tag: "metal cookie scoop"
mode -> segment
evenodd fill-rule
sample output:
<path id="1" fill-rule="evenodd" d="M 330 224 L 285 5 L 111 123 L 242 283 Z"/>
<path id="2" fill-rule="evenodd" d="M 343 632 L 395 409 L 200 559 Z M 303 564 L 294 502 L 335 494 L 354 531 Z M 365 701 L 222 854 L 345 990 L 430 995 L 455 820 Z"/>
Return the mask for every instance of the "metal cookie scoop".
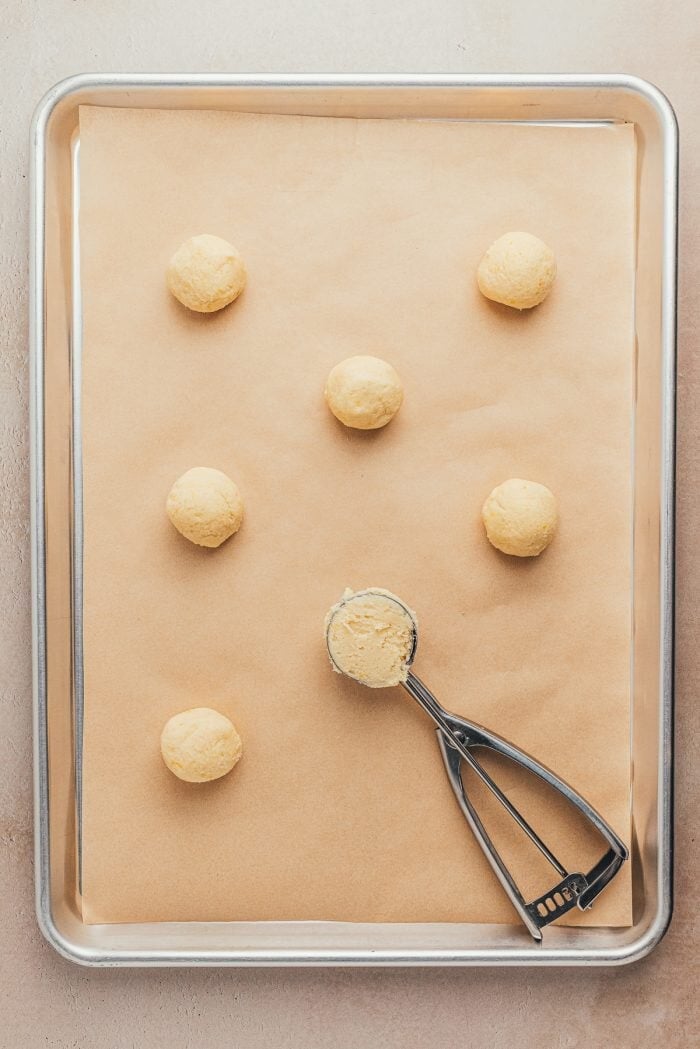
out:
<path id="1" fill-rule="evenodd" d="M 370 598 L 392 603 L 401 611 L 404 625 L 403 664 L 398 674 L 387 680 L 388 684 L 400 683 L 436 724 L 438 743 L 449 781 L 461 810 L 498 879 L 531 935 L 540 943 L 543 929 L 575 906 L 582 910 L 587 909 L 616 874 L 629 855 L 626 846 L 594 808 L 571 787 L 543 765 L 499 736 L 478 725 L 445 710 L 411 669 L 417 647 L 418 633 L 415 615 L 398 597 L 384 590 L 372 588 L 348 594 L 330 611 L 326 621 L 326 641 L 330 658 L 335 669 L 362 684 L 370 683 L 351 671 L 350 661 L 343 667 L 343 656 L 335 639 L 342 620 L 347 620 L 350 603 Z M 568 872 L 471 752 L 478 747 L 489 749 L 509 759 L 540 778 L 564 797 L 594 826 L 608 846 L 603 856 L 587 873 Z M 462 761 L 466 762 L 559 875 L 559 881 L 546 893 L 528 903 L 525 899 L 486 830 L 467 792 L 462 775 Z M 349 624 L 350 640 L 364 652 L 372 642 L 371 630 L 357 635 Z M 377 643 L 386 655 L 387 641 L 380 628 L 377 632 Z"/>

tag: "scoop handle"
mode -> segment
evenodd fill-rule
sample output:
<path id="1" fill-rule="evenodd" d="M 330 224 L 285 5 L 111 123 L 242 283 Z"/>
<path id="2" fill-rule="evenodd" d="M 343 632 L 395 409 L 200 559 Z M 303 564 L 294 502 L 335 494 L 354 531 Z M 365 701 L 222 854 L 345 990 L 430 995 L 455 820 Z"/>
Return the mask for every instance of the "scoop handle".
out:
<path id="1" fill-rule="evenodd" d="M 566 869 L 474 756 L 469 749 L 470 744 L 476 738 L 482 737 L 484 745 L 497 749 L 492 743 L 490 738 L 491 734 L 477 726 L 455 716 L 444 710 L 430 691 L 418 677 L 409 671 L 404 687 L 426 712 L 438 727 L 444 739 L 469 765 L 473 771 L 513 819 L 555 870 L 562 876 L 566 876 Z M 534 760 L 522 754 L 519 758 L 521 764 L 525 764 L 529 761 L 536 765 Z M 492 737 L 500 742 L 499 737 Z M 534 767 L 531 771 L 538 772 Z"/>
<path id="2" fill-rule="evenodd" d="M 549 769 L 499 736 L 480 726 L 445 710 L 419 678 L 410 671 L 403 686 L 438 727 L 438 741 L 449 780 L 464 815 L 499 880 L 534 939 L 540 942 L 542 929 L 574 906 L 586 910 L 616 874 L 628 857 L 628 849 L 616 833 L 603 818 L 581 795 Z M 470 751 L 472 747 L 489 749 L 510 759 L 554 788 L 582 814 L 596 828 L 608 845 L 607 853 L 585 874 L 568 872 L 497 785 Z M 524 898 L 490 838 L 467 794 L 460 767 L 461 759 L 465 761 L 563 879 L 543 896 L 529 903 Z"/>

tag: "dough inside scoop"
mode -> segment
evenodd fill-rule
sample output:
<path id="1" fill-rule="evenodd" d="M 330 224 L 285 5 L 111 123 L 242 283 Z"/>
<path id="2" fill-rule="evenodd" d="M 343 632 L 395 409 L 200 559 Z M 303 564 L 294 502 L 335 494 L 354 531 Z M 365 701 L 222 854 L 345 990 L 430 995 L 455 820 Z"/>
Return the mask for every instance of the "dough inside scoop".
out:
<path id="1" fill-rule="evenodd" d="M 417 623 L 415 615 L 396 595 L 380 588 L 369 588 L 358 592 L 347 589 L 340 601 L 329 610 L 325 621 L 328 652 L 334 669 L 372 688 L 390 687 L 406 680 L 416 647 Z"/>

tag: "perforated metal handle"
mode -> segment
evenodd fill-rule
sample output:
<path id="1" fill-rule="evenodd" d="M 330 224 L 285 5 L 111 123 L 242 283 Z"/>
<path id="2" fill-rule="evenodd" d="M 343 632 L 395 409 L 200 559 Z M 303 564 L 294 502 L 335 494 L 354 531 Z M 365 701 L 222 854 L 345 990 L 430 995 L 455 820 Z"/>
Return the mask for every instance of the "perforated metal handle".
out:
<path id="1" fill-rule="evenodd" d="M 628 856 L 628 850 L 619 837 L 593 807 L 567 783 L 529 755 L 490 731 L 444 710 L 429 690 L 412 672 L 403 686 L 438 726 L 437 739 L 450 783 L 461 810 L 492 868 L 522 920 L 535 940 L 541 941 L 543 927 L 556 920 L 572 908 L 587 909 L 616 874 Z M 568 872 L 470 751 L 476 746 L 491 750 L 508 758 L 555 789 L 590 822 L 606 841 L 610 848 L 588 873 Z M 465 761 L 557 872 L 561 880 L 535 901 L 527 902 L 487 832 L 467 793 L 462 776 L 462 761 Z"/>

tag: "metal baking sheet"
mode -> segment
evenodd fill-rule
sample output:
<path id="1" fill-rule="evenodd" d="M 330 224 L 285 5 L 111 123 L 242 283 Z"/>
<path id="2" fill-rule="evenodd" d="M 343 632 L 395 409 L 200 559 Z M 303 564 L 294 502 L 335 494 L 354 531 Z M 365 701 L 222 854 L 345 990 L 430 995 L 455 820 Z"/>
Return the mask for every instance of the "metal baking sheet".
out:
<path id="1" fill-rule="evenodd" d="M 677 132 L 672 107 L 654 87 L 636 78 L 616 75 L 489 76 L 115 75 L 76 76 L 54 87 L 39 105 L 32 126 L 31 345 L 32 514 L 37 915 L 44 935 L 60 953 L 75 961 L 94 965 L 545 965 L 618 964 L 640 959 L 662 938 L 671 916 L 672 810 L 672 609 L 677 191 Z M 638 142 L 634 503 L 634 624 L 632 682 L 632 800 L 633 926 L 625 929 L 550 928 L 539 946 L 519 926 L 462 924 L 356 924 L 336 922 L 254 922 L 85 925 L 80 918 L 80 788 L 82 705 L 81 605 L 80 363 L 81 323 L 77 214 L 79 203 L 79 108 L 81 104 L 158 108 L 221 109 L 277 113 L 559 123 L 633 122 Z"/>

